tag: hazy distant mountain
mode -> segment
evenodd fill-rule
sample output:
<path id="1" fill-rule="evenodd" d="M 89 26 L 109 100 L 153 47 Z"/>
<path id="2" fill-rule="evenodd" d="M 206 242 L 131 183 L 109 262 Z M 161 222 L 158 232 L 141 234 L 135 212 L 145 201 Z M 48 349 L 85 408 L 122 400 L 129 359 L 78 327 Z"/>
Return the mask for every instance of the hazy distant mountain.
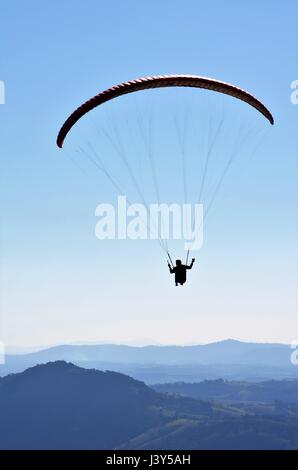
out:
<path id="1" fill-rule="evenodd" d="M 278 381 L 274 380 L 258 383 L 238 382 L 234 381 L 230 382 L 221 379 L 204 381 L 199 383 L 188 383 L 180 382 L 176 383 L 158 384 L 151 387 L 158 391 L 164 393 L 177 394 L 189 397 L 206 400 L 216 400 L 228 402 L 241 402 L 245 403 L 254 402 L 271 403 L 269 402 L 279 401 L 298 404 L 298 380 L 288 380 Z"/>
<path id="2" fill-rule="evenodd" d="M 298 406 L 279 403 L 273 403 L 265 409 L 263 405 L 246 408 L 244 405 L 225 405 L 175 396 L 169 396 L 158 393 L 140 382 L 118 373 L 83 369 L 76 366 L 61 361 L 31 368 L 22 373 L 8 376 L 0 380 L 0 449 L 111 449 L 115 448 L 132 449 L 184 449 L 251 448 L 298 449 Z"/>
<path id="3" fill-rule="evenodd" d="M 243 364 L 256 364 L 260 362 L 264 364 L 275 366 L 281 366 L 288 365 L 291 351 L 290 346 L 279 344 L 268 344 L 246 343 L 234 340 L 226 340 L 221 342 L 211 343 L 206 345 L 186 346 L 150 346 L 138 347 L 108 344 L 104 345 L 87 345 L 75 346 L 71 345 L 61 346 L 57 346 L 37 352 L 35 352 L 24 355 L 24 359 L 30 359 L 39 361 L 60 360 L 92 361 L 97 360 L 103 362 L 151 364 L 157 363 L 162 364 L 190 364 L 194 363 L 203 364 L 220 364 L 224 363 Z"/>
<path id="4" fill-rule="evenodd" d="M 189 346 L 152 346 L 138 347 L 118 345 L 62 345 L 23 355 L 6 355 L 6 364 L 0 367 L 0 376 L 15 372 L 20 372 L 37 364 L 58 360 L 65 360 L 87 368 L 110 369 L 125 373 L 149 383 L 181 381 L 197 381 L 206 379 L 221 378 L 242 380 L 243 379 L 255 381 L 273 378 L 277 379 L 286 378 L 298 378 L 298 368 L 291 365 L 290 358 L 292 351 L 288 345 L 271 344 L 243 343 L 233 339 L 205 345 Z"/>

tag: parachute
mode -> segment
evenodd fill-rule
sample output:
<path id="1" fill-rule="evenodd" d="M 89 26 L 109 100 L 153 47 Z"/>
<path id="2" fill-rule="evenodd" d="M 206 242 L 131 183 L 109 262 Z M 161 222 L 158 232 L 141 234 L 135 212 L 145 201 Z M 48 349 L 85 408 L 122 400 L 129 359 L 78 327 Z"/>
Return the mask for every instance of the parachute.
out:
<path id="1" fill-rule="evenodd" d="M 241 102 L 250 105 L 243 108 L 254 108 L 259 112 L 252 115 L 259 116 L 263 125 L 263 116 L 273 125 L 274 119 L 271 113 L 263 103 L 247 91 L 228 83 L 209 78 L 193 75 L 161 75 L 142 78 L 118 84 L 96 95 L 77 108 L 66 120 L 59 131 L 56 143 L 59 148 L 64 148 L 65 139 L 71 140 L 68 134 L 72 130 L 76 123 L 86 116 L 86 122 L 90 111 L 98 109 L 96 135 L 89 140 L 80 139 L 75 152 L 86 159 L 111 182 L 118 194 L 126 194 L 113 172 L 122 177 L 127 173 L 127 185 L 135 188 L 137 196 L 147 208 L 148 200 L 144 195 L 147 178 L 151 173 L 156 200 L 161 204 L 161 190 L 165 192 L 173 181 L 173 193 L 176 201 L 177 187 L 183 187 L 183 201 L 187 202 L 191 197 L 186 183 L 189 176 L 194 179 L 193 191 L 197 196 L 196 200 L 201 203 L 206 196 L 206 202 L 204 209 L 204 221 L 235 158 L 239 152 L 239 147 L 244 141 L 242 128 L 237 129 L 238 121 L 238 114 L 232 116 L 231 124 L 224 131 L 223 124 L 225 119 L 224 112 L 218 119 L 218 112 L 212 111 L 211 95 L 215 98 L 221 96 L 223 100 L 231 101 L 242 106 Z M 162 103 L 162 97 L 155 89 L 172 89 L 176 87 L 176 92 L 171 97 L 177 106 L 178 87 L 185 94 L 187 89 L 200 89 L 209 96 L 206 110 L 191 97 L 191 105 L 200 115 L 196 117 L 188 110 L 184 117 L 178 111 L 178 119 L 174 119 L 175 123 L 171 138 L 166 128 L 167 120 L 161 113 L 169 109 L 168 102 Z M 141 113 L 137 113 L 136 125 L 131 132 L 128 127 L 134 125 L 128 111 L 131 104 L 131 98 L 127 99 L 124 113 L 119 111 L 119 97 L 140 91 L 144 93 L 134 95 L 140 97 L 146 95 L 145 90 L 151 90 L 157 102 L 158 114 L 155 122 L 158 129 L 158 143 L 154 153 L 152 141 L 152 115 L 148 118 L 149 125 L 145 126 L 146 113 L 143 105 Z M 110 115 L 104 117 L 103 110 L 115 103 L 118 107 L 116 111 L 116 122 L 125 119 L 124 135 L 121 137 L 118 127 L 113 123 L 109 131 L 105 128 L 110 122 Z M 175 168 L 168 169 L 162 158 L 165 154 L 173 166 L 176 157 L 181 162 L 177 164 L 177 173 L 182 179 L 181 186 L 175 180 Z M 169 250 L 168 241 L 159 234 L 155 237 L 172 265 L 173 265 Z M 143 151 L 147 156 L 147 167 L 138 160 Z M 120 174 L 112 155 L 118 156 L 122 165 Z M 111 146 L 110 150 L 101 144 L 104 137 Z M 145 177 L 143 182 L 138 172 L 142 166 Z M 245 135 L 251 140 L 253 132 L 250 128 Z M 128 158 L 132 154 L 137 155 L 136 159 L 131 163 Z M 232 149 L 228 149 L 228 142 L 232 141 Z M 186 145 L 187 136 L 190 140 L 190 145 Z M 163 181 L 162 188 L 159 187 L 159 180 Z M 201 168 L 197 166 L 196 160 L 200 161 Z M 145 152 L 140 147 L 141 142 L 144 146 Z M 188 248 L 186 260 L 187 265 L 189 252 Z M 92 127 L 89 122 L 86 130 Z M 137 139 L 137 130 L 141 138 Z M 177 138 L 177 145 L 172 144 Z M 229 100 L 230 96 L 237 100 Z M 234 131 L 236 137 L 230 135 Z M 105 107 L 100 106 L 109 102 Z M 188 133 L 187 127 L 192 128 Z M 208 116 L 209 109 L 212 116 Z M 157 163 L 161 168 L 156 168 Z M 192 137 L 186 135 L 192 133 Z M 103 161 L 106 156 L 107 162 Z M 151 232 L 156 230 L 151 228 Z"/>
<path id="2" fill-rule="evenodd" d="M 242 89 L 230 84 L 209 78 L 192 75 L 164 75 L 162 76 L 155 76 L 142 78 L 122 83 L 112 87 L 96 95 L 84 103 L 71 114 L 60 129 L 57 139 L 57 143 L 58 147 L 62 148 L 64 140 L 68 133 L 78 120 L 94 108 L 106 102 L 122 95 L 152 88 L 173 87 L 188 87 L 201 88 L 210 90 L 229 95 L 235 98 L 242 100 L 255 108 L 267 118 L 272 125 L 275 123 L 272 115 L 265 105 L 252 95 Z"/>

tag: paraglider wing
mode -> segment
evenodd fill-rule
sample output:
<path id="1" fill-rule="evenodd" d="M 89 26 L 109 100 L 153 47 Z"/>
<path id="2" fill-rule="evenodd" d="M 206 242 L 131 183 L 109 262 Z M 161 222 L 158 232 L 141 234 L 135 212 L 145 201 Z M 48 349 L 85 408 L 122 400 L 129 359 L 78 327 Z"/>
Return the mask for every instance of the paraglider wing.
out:
<path id="1" fill-rule="evenodd" d="M 207 89 L 228 95 L 243 101 L 254 107 L 267 118 L 272 125 L 275 123 L 272 115 L 262 102 L 246 91 L 233 85 L 213 79 L 192 75 L 170 75 L 168 76 L 155 76 L 142 78 L 122 83 L 106 90 L 96 95 L 84 103 L 71 114 L 60 129 L 57 139 L 57 143 L 58 147 L 62 148 L 65 138 L 70 130 L 79 119 L 94 108 L 110 100 L 126 94 L 147 89 L 167 87 L 191 87 Z"/>

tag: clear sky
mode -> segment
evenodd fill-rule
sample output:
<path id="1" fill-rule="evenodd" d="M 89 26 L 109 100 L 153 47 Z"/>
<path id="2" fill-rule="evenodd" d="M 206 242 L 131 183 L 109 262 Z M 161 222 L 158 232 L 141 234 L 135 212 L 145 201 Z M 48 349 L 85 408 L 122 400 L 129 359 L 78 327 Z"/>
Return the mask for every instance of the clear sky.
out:
<path id="1" fill-rule="evenodd" d="M 267 0 L 235 1 L 165 0 L 135 1 L 70 0 L 34 1 L 2 0 L 0 6 L 0 78 L 5 84 L 6 103 L 0 106 L 1 205 L 1 297 L 0 340 L 9 346 L 46 345 L 78 341 L 93 341 L 177 344 L 202 343 L 228 338 L 253 341 L 290 342 L 298 338 L 297 175 L 297 139 L 298 107 L 290 103 L 290 83 L 297 78 L 297 3 L 293 0 L 274 2 Z M 164 257 L 156 242 L 140 241 L 98 241 L 94 234 L 96 205 L 101 202 L 113 202 L 116 196 L 102 174 L 95 174 L 87 165 L 83 170 L 54 146 L 56 135 L 62 122 L 75 107 L 98 92 L 114 84 L 143 76 L 173 73 L 187 73 L 213 77 L 245 88 L 264 101 L 277 119 L 273 129 L 252 110 L 248 116 L 266 129 L 266 138 L 256 156 L 234 166 L 218 198 L 206 230 L 203 248 L 197 255 L 197 264 L 184 288 L 176 288 L 168 273 Z M 175 178 L 171 168 L 171 156 L 162 148 L 169 176 L 163 175 L 162 188 Z M 130 101 L 125 96 L 116 113 Z M 115 168 L 117 178 L 123 170 Z M 132 143 L 131 154 L 135 156 L 136 151 Z"/>

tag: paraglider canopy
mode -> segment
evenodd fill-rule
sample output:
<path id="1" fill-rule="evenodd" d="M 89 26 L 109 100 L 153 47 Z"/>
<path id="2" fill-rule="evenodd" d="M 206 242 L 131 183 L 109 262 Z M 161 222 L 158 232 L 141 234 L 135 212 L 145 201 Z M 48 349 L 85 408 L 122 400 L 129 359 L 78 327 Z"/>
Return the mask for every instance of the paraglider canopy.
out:
<path id="1" fill-rule="evenodd" d="M 165 75 L 161 76 L 155 76 L 142 78 L 122 83 L 112 87 L 96 95 L 84 103 L 71 114 L 60 129 L 57 139 L 57 143 L 58 147 L 62 148 L 65 138 L 70 130 L 79 119 L 94 108 L 106 102 L 122 95 L 134 92 L 153 88 L 172 87 L 190 87 L 207 89 L 228 95 L 243 101 L 254 107 L 267 118 L 272 125 L 274 124 L 274 119 L 272 115 L 262 102 L 246 91 L 231 84 L 219 81 L 214 79 L 192 75 Z"/>

